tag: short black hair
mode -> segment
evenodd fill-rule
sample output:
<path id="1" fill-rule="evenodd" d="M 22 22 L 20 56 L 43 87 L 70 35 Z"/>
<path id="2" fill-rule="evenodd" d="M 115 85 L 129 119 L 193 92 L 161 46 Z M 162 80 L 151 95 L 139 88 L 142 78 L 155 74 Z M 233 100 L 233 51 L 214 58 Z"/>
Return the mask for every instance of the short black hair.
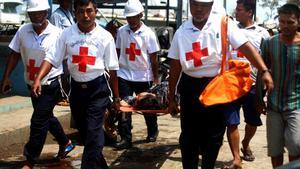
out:
<path id="1" fill-rule="evenodd" d="M 136 102 L 134 106 L 135 108 L 145 110 L 158 110 L 162 108 L 162 106 L 160 102 L 157 97 L 152 94 L 146 94 L 146 95 L 141 97 L 140 99 L 136 100 Z"/>
<path id="2" fill-rule="evenodd" d="M 294 14 L 299 20 L 300 14 L 300 10 L 298 6 L 294 4 L 290 3 L 286 3 L 288 4 L 285 4 L 279 8 L 278 9 L 278 14 Z"/>
<path id="3" fill-rule="evenodd" d="M 236 3 L 239 4 L 243 4 L 244 8 L 248 11 L 250 11 L 251 9 L 252 13 L 252 17 L 253 17 L 256 11 L 256 0 L 237 0 Z"/>
<path id="4" fill-rule="evenodd" d="M 76 10 L 78 6 L 84 6 L 89 4 L 90 1 L 93 5 L 96 10 L 97 8 L 97 4 L 96 0 L 75 0 L 74 3 L 74 9 Z"/>

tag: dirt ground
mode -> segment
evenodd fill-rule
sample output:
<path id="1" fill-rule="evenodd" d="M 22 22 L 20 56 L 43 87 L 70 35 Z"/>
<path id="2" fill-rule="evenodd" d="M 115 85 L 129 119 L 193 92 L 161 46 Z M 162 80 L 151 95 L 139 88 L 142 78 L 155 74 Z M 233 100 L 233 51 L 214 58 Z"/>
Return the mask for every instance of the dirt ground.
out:
<path id="1" fill-rule="evenodd" d="M 109 146 L 104 146 L 104 155 L 111 169 L 181 169 L 181 156 L 179 148 L 178 139 L 180 132 L 180 120 L 177 118 L 173 118 L 168 115 L 161 116 L 158 118 L 159 126 L 159 135 L 157 141 L 154 143 L 145 143 L 146 131 L 146 127 L 143 116 L 134 113 L 133 118 L 133 146 L 131 149 L 118 151 Z M 43 152 L 39 164 L 34 168 L 39 169 L 80 169 L 80 160 L 82 153 L 83 147 L 79 145 L 70 153 L 68 158 L 59 162 L 53 160 L 53 157 L 58 149 L 58 145 L 54 143 L 49 143 L 44 146 Z M 251 147 L 256 158 L 254 162 L 249 162 L 243 161 L 242 165 L 244 169 L 271 169 L 271 163 L 266 151 L 266 135 L 265 124 L 264 126 L 259 127 L 251 143 Z M 229 163 L 232 157 L 226 137 L 224 137 L 224 143 L 220 151 L 215 168 L 221 168 L 223 165 Z M 3 169 L 20 168 L 23 159 L 21 149 L 18 155 L 0 160 L 0 168 Z M 239 126 L 241 138 L 244 136 L 244 122 Z M 265 123 L 265 116 L 261 116 L 264 123 Z"/>

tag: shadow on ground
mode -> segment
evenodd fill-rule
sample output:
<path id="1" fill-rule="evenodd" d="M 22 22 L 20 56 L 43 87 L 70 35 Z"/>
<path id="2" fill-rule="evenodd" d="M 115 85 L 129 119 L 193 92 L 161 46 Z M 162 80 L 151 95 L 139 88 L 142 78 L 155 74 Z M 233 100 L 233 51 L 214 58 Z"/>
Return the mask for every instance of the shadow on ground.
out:
<path id="1" fill-rule="evenodd" d="M 110 169 L 142 169 L 140 168 L 147 169 L 159 169 L 163 165 L 166 160 L 180 161 L 182 159 L 178 158 L 170 158 L 170 156 L 175 149 L 178 149 L 179 145 L 159 145 L 148 149 L 145 147 L 141 148 L 137 147 L 134 147 L 130 149 L 124 151 L 118 158 L 111 162 L 110 167 Z M 109 159 L 108 155 L 105 159 Z M 135 141 L 134 145 L 139 143 L 137 143 Z"/>

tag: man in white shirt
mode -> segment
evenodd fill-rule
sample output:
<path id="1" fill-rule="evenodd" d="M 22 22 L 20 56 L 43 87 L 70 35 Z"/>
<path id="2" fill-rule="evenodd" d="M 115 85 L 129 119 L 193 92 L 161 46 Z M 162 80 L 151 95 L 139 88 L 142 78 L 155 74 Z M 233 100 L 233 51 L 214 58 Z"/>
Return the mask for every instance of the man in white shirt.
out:
<path id="1" fill-rule="evenodd" d="M 128 24 L 123 26 L 118 30 L 116 42 L 116 46 L 119 58 L 120 69 L 118 70 L 117 75 L 119 79 L 119 89 L 121 98 L 134 95 L 132 93 L 138 94 L 147 91 L 152 85 L 152 83 L 158 84 L 158 63 L 157 52 L 160 50 L 158 44 L 156 36 L 154 32 L 141 21 L 143 14 L 144 8 L 139 0 L 129 0 L 125 5 L 124 14 L 127 20 Z M 127 113 L 119 116 L 118 125 L 118 130 L 122 140 L 114 146 L 119 149 L 130 148 L 132 139 L 131 127 L 132 123 L 131 118 L 131 113 Z M 147 142 L 155 142 L 158 134 L 157 116 L 154 114 L 145 114 L 144 117 L 146 122 L 148 135 L 146 139 Z"/>
<path id="2" fill-rule="evenodd" d="M 60 6 L 52 13 L 50 19 L 49 19 L 52 24 L 60 28 L 60 29 L 64 29 L 70 26 L 75 23 L 74 20 L 72 13 L 72 0 L 59 0 L 59 2 Z"/>
<path id="3" fill-rule="evenodd" d="M 75 23 L 74 20 L 74 18 L 72 12 L 72 0 L 59 0 L 59 2 L 60 6 L 52 13 L 50 18 L 49 21 L 54 25 L 60 28 L 60 29 L 64 29 L 71 26 L 71 25 Z M 67 64 L 65 61 L 63 64 L 63 69 L 64 73 L 62 76 L 62 88 L 63 88 L 62 92 L 62 96 L 59 101 L 57 105 L 61 105 L 66 106 L 64 105 L 69 105 L 69 101 L 68 99 L 70 91 L 70 75 L 67 69 Z M 72 127 L 76 128 L 74 122 L 73 118 L 71 118 L 71 127 Z"/>
<path id="4" fill-rule="evenodd" d="M 225 121 L 227 128 L 227 135 L 229 144 L 234 158 L 232 162 L 232 166 L 241 166 L 240 150 L 239 148 L 240 140 L 238 128 L 238 124 L 240 124 L 240 111 L 241 107 L 243 108 L 244 118 L 246 123 L 245 130 L 245 135 L 242 141 L 242 146 L 241 151 L 243 154 L 243 159 L 246 161 L 254 161 L 255 157 L 252 152 L 250 148 L 249 144 L 251 140 L 255 134 L 257 127 L 262 125 L 259 112 L 257 112 L 255 102 L 256 98 L 255 93 L 255 82 L 251 89 L 247 94 L 238 100 L 231 104 L 230 103 L 224 113 L 225 117 Z M 236 20 L 240 22 L 238 25 L 248 39 L 249 42 L 254 46 L 256 50 L 260 53 L 260 45 L 263 40 L 269 38 L 269 33 L 263 28 L 259 26 L 253 21 L 253 17 L 255 12 L 256 6 L 256 2 L 253 0 L 252 1 L 246 0 L 238 0 L 236 8 Z M 250 62 L 245 58 L 244 54 L 237 50 L 232 50 L 232 59 L 245 60 L 243 61 Z M 256 79 L 257 69 L 251 64 L 252 71 L 251 72 L 251 77 L 254 82 Z"/>
<path id="5" fill-rule="evenodd" d="M 219 73 L 221 65 L 221 23 L 222 15 L 211 12 L 213 0 L 190 0 L 190 6 L 192 18 L 181 25 L 181 26 L 175 33 L 168 55 L 171 60 L 170 66 L 169 85 L 169 112 L 171 113 L 178 107 L 175 99 L 176 87 L 178 82 L 178 91 L 180 95 L 180 105 L 181 133 L 179 141 L 181 150 L 183 169 L 198 169 L 199 155 L 202 154 L 202 162 L 201 167 L 204 169 L 213 169 L 215 164 L 218 153 L 223 141 L 223 136 L 225 131 L 224 116 L 224 105 L 211 106 L 207 107 L 200 103 L 199 98 L 200 95 L 210 81 Z M 248 41 L 246 37 L 238 33 L 239 29 L 233 21 L 229 19 L 227 36 L 230 44 L 236 49 L 238 49 L 244 53 L 247 53 L 246 57 L 261 71 L 267 69 L 262 59 L 251 44 Z M 271 76 L 268 72 L 264 72 L 263 80 L 268 90 L 272 89 L 273 83 Z"/>
<path id="6" fill-rule="evenodd" d="M 31 88 L 35 77 L 45 56 L 46 51 L 55 44 L 61 32 L 61 30 L 50 23 L 47 19 L 49 6 L 48 1 L 32 0 L 28 0 L 27 11 L 31 22 L 20 27 L 9 46 L 12 50 L 2 81 L 2 92 L 10 85 L 9 77 L 18 62 L 21 57 L 24 65 L 24 77 L 29 89 Z M 64 158 L 74 147 L 74 146 L 65 134 L 61 125 L 57 119 L 53 114 L 53 109 L 60 95 L 60 87 L 58 78 L 62 73 L 62 66 L 60 66 L 50 70 L 49 74 L 42 79 L 41 86 L 43 90 L 38 97 L 31 96 L 32 103 L 34 110 L 31 118 L 30 133 L 30 137 L 24 149 L 24 154 L 27 160 L 22 169 L 33 168 L 33 167 L 41 153 L 48 131 L 54 136 L 60 145 L 59 152 L 57 155 L 58 158 Z"/>
<path id="7" fill-rule="evenodd" d="M 38 95 L 41 90 L 40 83 L 42 78 L 48 74 L 49 70 L 53 67 L 61 67 L 63 59 L 67 59 L 68 67 L 71 77 L 70 108 L 80 135 L 84 145 L 81 167 L 83 169 L 106 169 L 108 167 L 102 153 L 104 142 L 104 134 L 102 126 L 104 114 L 106 110 L 111 104 L 111 96 L 114 95 L 114 101 L 119 102 L 120 100 L 118 92 L 118 80 L 116 75 L 116 71 L 119 67 L 114 40 L 110 33 L 98 25 L 95 21 L 97 10 L 97 4 L 95 0 L 77 0 L 74 2 L 75 16 L 78 22 L 70 27 L 64 30 L 53 49 L 46 53 L 46 57 L 43 62 L 32 89 L 33 95 Z M 116 106 L 120 105 L 116 103 Z"/>

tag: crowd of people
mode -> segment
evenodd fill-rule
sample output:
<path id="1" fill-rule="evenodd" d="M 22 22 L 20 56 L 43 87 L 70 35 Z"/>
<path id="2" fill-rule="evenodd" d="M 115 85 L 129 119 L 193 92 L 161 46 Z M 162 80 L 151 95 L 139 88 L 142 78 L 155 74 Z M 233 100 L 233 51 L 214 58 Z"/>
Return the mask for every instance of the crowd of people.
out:
<path id="1" fill-rule="evenodd" d="M 256 24 L 254 20 L 256 5 L 254 0 L 236 0 L 235 19 L 228 17 L 226 36 L 228 42 L 227 59 L 239 60 L 251 65 L 251 77 L 254 82 L 250 91 L 245 95 L 230 103 L 206 106 L 199 101 L 199 96 L 212 79 L 220 73 L 222 56 L 221 38 L 225 35 L 221 31 L 221 24 L 225 14 L 224 8 L 218 7 L 215 0 L 189 0 L 191 17 L 177 29 L 168 52 L 170 61 L 169 80 L 163 83 L 165 92 L 163 102 L 153 90 L 154 85 L 159 85 L 159 64 L 157 54 L 161 48 L 154 32 L 142 22 L 144 8 L 139 0 L 128 0 L 125 4 L 124 13 L 127 23 L 111 33 L 96 23 L 97 5 L 96 0 L 73 0 L 59 0 L 61 6 L 48 18 L 49 3 L 45 0 L 27 0 L 27 12 L 31 22 L 20 27 L 9 45 L 11 51 L 2 80 L 1 93 L 11 86 L 9 78 L 20 57 L 24 65 L 24 77 L 28 88 L 31 92 L 33 111 L 31 119 L 29 140 L 24 147 L 24 154 L 26 160 L 22 169 L 32 169 L 40 156 L 48 131 L 56 138 L 59 148 L 56 158 L 63 159 L 76 147 L 67 136 L 53 112 L 54 107 L 61 98 L 69 100 L 72 116 L 84 146 L 81 169 L 109 169 L 102 152 L 104 145 L 104 132 L 103 127 L 105 112 L 112 107 L 118 111 L 123 106 L 130 106 L 139 109 L 164 109 L 173 115 L 180 111 L 181 132 L 179 138 L 183 169 L 197 169 L 201 154 L 201 169 L 213 169 L 227 128 L 227 136 L 233 159 L 231 164 L 223 166 L 224 169 L 238 169 L 242 168 L 240 151 L 244 161 L 255 161 L 255 150 L 251 149 L 250 142 L 255 135 L 257 127 L 263 124 L 260 118 L 260 114 L 266 114 L 268 156 L 270 156 L 273 168 L 283 165 L 284 147 L 288 152 L 289 161 L 300 159 L 300 34 L 300 8 L 296 5 L 287 3 L 278 9 L 279 32 L 274 35 Z M 121 139 L 114 144 L 117 150 L 132 148 L 132 113 L 117 111 L 117 131 Z M 155 142 L 159 133 L 156 114 L 144 113 L 147 130 L 146 142 Z M 241 142 L 238 128 L 241 108 L 243 108 L 245 123 L 245 136 Z M 74 6 L 74 15 L 70 7 Z"/>

